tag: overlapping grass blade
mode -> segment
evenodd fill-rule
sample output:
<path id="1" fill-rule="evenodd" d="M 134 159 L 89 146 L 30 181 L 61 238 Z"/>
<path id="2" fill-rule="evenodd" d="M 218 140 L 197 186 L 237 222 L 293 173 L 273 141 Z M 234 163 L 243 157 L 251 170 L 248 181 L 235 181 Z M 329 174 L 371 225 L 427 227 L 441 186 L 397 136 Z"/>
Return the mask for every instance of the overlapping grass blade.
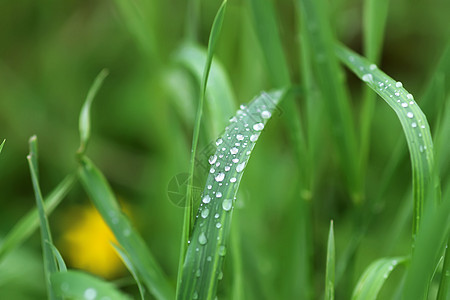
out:
<path id="1" fill-rule="evenodd" d="M 100 171 L 87 157 L 83 157 L 80 162 L 79 175 L 80 181 L 90 198 L 101 215 L 103 219 L 114 234 L 121 247 L 123 247 L 128 255 L 130 260 L 137 271 L 142 281 L 153 295 L 158 299 L 174 299 L 174 290 L 166 278 L 144 241 L 133 227 L 127 217 L 123 214 L 111 189 L 106 179 Z"/>
<path id="2" fill-rule="evenodd" d="M 120 300 L 131 299 L 113 286 L 113 285 L 98 278 L 83 272 L 70 270 L 66 272 L 57 272 L 51 275 L 51 281 L 53 285 L 55 294 L 60 297 L 67 299 L 83 300 L 88 299 L 109 299 Z"/>
<path id="3" fill-rule="evenodd" d="M 186 202 L 182 234 L 177 281 L 177 299 L 180 291 L 181 279 L 183 276 L 184 268 L 182 267 L 185 261 L 188 242 L 193 226 L 193 193 L 192 189 L 194 181 L 196 154 L 197 156 L 197 147 L 199 138 L 201 122 L 202 118 L 204 101 L 206 96 L 206 90 L 213 57 L 224 19 L 227 1 L 225 0 L 220 7 L 215 17 L 209 38 L 208 47 L 202 78 L 200 92 L 200 99 L 198 104 L 192 139 L 192 143 L 190 163 L 189 174 L 189 184 L 187 185 L 186 198 Z"/>
<path id="4" fill-rule="evenodd" d="M 124 250 L 117 245 L 113 243 L 112 244 L 112 245 L 127 268 L 132 275 L 137 284 L 141 298 L 143 300 L 144 300 L 144 297 L 145 289 L 140 280 L 138 274 L 137 270 L 134 267 L 128 256 L 124 251 Z"/>
<path id="5" fill-rule="evenodd" d="M 40 189 L 37 168 L 38 163 L 37 152 L 37 140 L 36 136 L 30 137 L 30 152 L 27 158 L 30 170 L 36 201 L 39 217 L 41 232 L 41 241 L 43 253 L 44 266 L 45 282 L 47 287 L 48 299 L 59 299 L 53 292 L 50 276 L 58 270 L 52 248 L 51 249 L 52 239 L 48 222 Z"/>
<path id="6" fill-rule="evenodd" d="M 406 262 L 406 258 L 402 257 L 396 257 L 392 258 L 383 258 L 376 261 L 371 264 L 365 271 L 359 280 L 355 288 L 352 296 L 352 300 L 373 300 L 377 299 L 378 294 L 387 278 L 394 269 L 396 267 Z"/>
<path id="7" fill-rule="evenodd" d="M 91 132 L 90 113 L 92 103 L 94 99 L 104 80 L 108 74 L 108 70 L 103 69 L 97 76 L 94 82 L 90 88 L 83 106 L 81 110 L 79 121 L 80 145 L 78 152 L 79 155 L 84 154 L 90 137 Z"/>
<path id="8" fill-rule="evenodd" d="M 35 208 L 17 222 L 4 238 L 0 247 L 0 261 L 7 255 L 17 247 L 21 245 L 39 226 L 40 222 L 37 208 Z M 51 214 L 53 210 L 57 207 L 74 185 L 76 180 L 74 175 L 69 175 L 58 185 L 46 199 L 44 202 L 45 211 L 47 215 Z"/>
<path id="9" fill-rule="evenodd" d="M 210 157 L 209 161 L 211 167 L 202 196 L 201 203 L 183 267 L 183 275 L 177 299 L 214 299 L 218 282 L 223 275 L 221 269 L 222 263 L 227 251 L 227 239 L 230 230 L 233 207 L 237 191 L 245 168 L 248 162 L 252 150 L 265 124 L 278 104 L 282 96 L 281 92 L 269 94 L 263 93 L 247 106 L 243 106 L 231 120 L 223 135 L 216 141 L 217 149 L 215 154 Z"/>
<path id="10" fill-rule="evenodd" d="M 333 300 L 334 298 L 335 275 L 335 241 L 334 236 L 333 221 L 331 221 L 330 226 L 328 239 L 327 254 L 326 272 L 325 281 L 325 300 Z"/>
<path id="11" fill-rule="evenodd" d="M 413 227 L 413 236 L 417 232 L 423 212 L 424 201 L 426 193 L 428 193 L 430 188 L 435 188 L 438 196 L 439 186 L 438 180 L 435 178 L 434 167 L 433 143 L 431 137 L 430 129 L 426 117 L 421 110 L 410 93 L 403 87 L 402 83 L 394 80 L 378 69 L 376 65 L 372 64 L 362 57 L 343 46 L 337 46 L 336 50 L 339 57 L 356 75 L 385 100 L 388 105 L 395 111 L 401 123 L 408 144 L 411 160 L 413 179 L 414 212 Z"/>
<path id="12" fill-rule="evenodd" d="M 361 184 L 362 176 L 360 176 L 359 163 L 355 159 L 357 152 L 356 136 L 352 112 L 350 106 L 348 94 L 343 81 L 343 73 L 334 54 L 334 41 L 333 32 L 328 18 L 327 5 L 324 0 L 298 0 L 300 9 L 302 24 L 308 45 L 306 45 L 312 58 L 312 66 L 317 79 L 317 86 L 321 93 L 324 107 L 328 114 L 329 122 L 328 126 L 334 137 L 342 168 L 345 172 L 346 182 L 352 198 L 355 203 L 360 202 L 362 198 Z"/>
<path id="13" fill-rule="evenodd" d="M 447 241 L 447 246 L 444 253 L 444 263 L 442 268 L 441 277 L 437 298 L 437 300 L 448 300 L 450 297 L 450 255 L 449 251 L 450 251 L 448 247 L 449 241 Z"/>
<path id="14" fill-rule="evenodd" d="M 52 249 L 53 254 L 58 264 L 58 270 L 59 272 L 63 272 L 67 271 L 67 267 L 62 256 L 57 248 L 51 243 L 47 242 L 48 246 Z"/>

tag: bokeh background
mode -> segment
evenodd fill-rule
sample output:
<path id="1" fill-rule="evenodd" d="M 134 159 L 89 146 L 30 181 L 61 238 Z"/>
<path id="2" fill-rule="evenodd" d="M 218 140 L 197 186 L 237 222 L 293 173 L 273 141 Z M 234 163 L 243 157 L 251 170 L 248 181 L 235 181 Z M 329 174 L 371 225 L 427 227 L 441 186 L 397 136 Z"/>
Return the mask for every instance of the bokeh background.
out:
<path id="1" fill-rule="evenodd" d="M 173 177 L 188 170 L 192 127 L 199 87 L 198 79 L 177 61 L 177 51 L 189 40 L 206 47 L 211 24 L 221 1 L 197 1 L 197 14 L 192 1 L 168 0 L 132 1 L 131 17 L 124 0 L 74 1 L 7 1 L 0 1 L 0 138 L 8 139 L 0 156 L 0 240 L 35 204 L 26 158 L 29 136 L 36 134 L 39 140 L 41 189 L 46 195 L 68 174 L 76 170 L 75 153 L 79 145 L 78 124 L 79 112 L 89 88 L 97 74 L 105 67 L 110 72 L 92 107 L 92 138 L 87 152 L 107 177 L 126 211 L 144 237 L 155 256 L 175 285 L 183 211 L 167 198 L 167 185 Z M 241 202 L 236 211 L 240 226 L 246 284 L 250 299 L 271 299 L 277 289 L 288 293 L 291 284 L 280 275 L 289 263 L 293 240 L 291 227 L 296 225 L 296 214 L 292 213 L 297 184 L 295 162 L 282 114 L 270 123 L 256 148 L 241 185 Z M 443 0 L 397 0 L 390 4 L 381 67 L 387 74 L 402 82 L 418 101 L 426 83 L 432 79 L 434 70 L 450 35 L 450 2 Z M 92 235 L 109 237 L 107 232 L 78 183 L 50 217 L 50 225 L 56 241 L 69 265 L 113 280 L 132 294 L 136 291 L 128 274 L 108 247 L 108 242 L 101 246 Z M 247 102 L 262 90 L 272 89 L 260 47 L 254 31 L 247 0 L 230 0 L 215 58 L 223 64 L 237 100 L 236 105 Z M 314 283 L 318 297 L 322 291 L 327 232 L 330 218 L 335 220 L 338 258 L 354 235 L 351 224 L 352 204 L 342 182 L 342 173 L 333 154 L 333 145 L 325 127 L 322 131 L 325 147 L 320 149 L 317 190 L 313 199 Z M 400 255 L 408 252 L 411 223 L 406 222 L 396 239 L 387 242 L 386 234 L 401 207 L 402 200 L 409 193 L 411 177 L 408 156 L 406 151 L 394 176 L 374 214 L 376 222 L 370 226 L 359 247 L 349 281 L 354 282 L 369 263 L 382 255 Z M 6 299 L 41 299 L 45 297 L 39 232 L 0 263 L 0 295 Z M 367 178 L 367 197 L 373 194 L 382 180 L 380 176 L 398 140 L 404 138 L 395 114 L 380 99 L 376 105 Z M 362 50 L 362 1 L 330 0 L 336 32 L 340 40 L 358 52 Z M 294 1 L 273 1 L 277 10 L 281 35 L 292 77 L 298 84 L 300 80 L 298 22 Z M 349 73 L 348 79 L 351 89 L 356 120 L 361 106 L 361 84 Z M 230 280 L 225 277 L 218 295 L 226 295 Z M 206 147 L 211 141 L 203 137 L 199 148 Z M 98 257 L 108 257 L 108 263 L 100 263 Z M 431 112 L 430 125 L 435 121 L 435 114 Z"/>

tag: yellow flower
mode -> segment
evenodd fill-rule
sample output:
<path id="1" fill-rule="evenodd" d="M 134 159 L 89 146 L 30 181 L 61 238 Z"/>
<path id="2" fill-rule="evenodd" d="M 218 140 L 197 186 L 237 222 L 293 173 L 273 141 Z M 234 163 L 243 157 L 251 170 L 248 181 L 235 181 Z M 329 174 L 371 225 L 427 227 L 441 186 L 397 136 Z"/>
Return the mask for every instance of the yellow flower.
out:
<path id="1" fill-rule="evenodd" d="M 111 244 L 112 243 L 118 244 L 113 234 L 109 228 L 104 222 L 100 215 L 92 205 L 88 207 L 75 208 L 70 211 L 70 222 L 67 226 L 60 241 L 61 248 L 64 257 L 66 257 L 69 265 L 75 268 L 84 270 L 108 279 L 116 277 L 124 271 L 124 265 Z"/>

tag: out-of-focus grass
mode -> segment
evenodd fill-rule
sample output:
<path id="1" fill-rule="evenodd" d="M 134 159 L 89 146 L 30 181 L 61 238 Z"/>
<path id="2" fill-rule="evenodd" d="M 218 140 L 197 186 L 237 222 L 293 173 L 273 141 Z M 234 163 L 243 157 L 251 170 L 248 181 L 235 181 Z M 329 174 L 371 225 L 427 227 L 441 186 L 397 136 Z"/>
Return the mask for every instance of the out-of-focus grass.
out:
<path id="1" fill-rule="evenodd" d="M 136 226 L 159 264 L 175 286 L 183 212 L 167 199 L 167 186 L 173 176 L 188 171 L 193 120 L 199 92 L 199 80 L 180 67 L 177 52 L 189 36 L 196 47 L 206 47 L 209 31 L 220 1 L 194 1 L 192 7 L 185 1 L 134 1 L 135 7 L 123 7 L 124 1 L 105 1 L 95 2 L 70 0 L 59 3 L 4 1 L 0 3 L 0 140 L 7 139 L 0 156 L 0 241 L 21 217 L 35 207 L 26 159 L 28 137 L 36 133 L 40 142 L 40 184 L 44 195 L 76 168 L 75 152 L 79 144 L 77 125 L 79 109 L 94 76 L 105 67 L 111 71 L 92 109 L 92 135 L 88 153 L 109 180 L 114 191 L 132 207 Z M 236 203 L 235 220 L 239 220 L 237 248 L 242 250 L 237 256 L 225 261 L 224 277 L 218 288 L 219 298 L 232 298 L 233 282 L 233 265 L 237 265 L 245 282 L 240 293 L 245 299 L 288 298 L 299 293 L 295 288 L 300 276 L 310 276 L 300 282 L 310 282 L 310 295 L 322 295 L 325 275 L 326 248 L 329 220 L 334 219 L 337 273 L 345 249 L 350 246 L 351 262 L 342 271 L 347 280 L 341 283 L 336 273 L 336 298 L 350 296 L 358 279 L 372 262 L 381 257 L 393 257 L 407 254 L 410 245 L 411 221 L 407 216 L 412 202 L 409 160 L 406 145 L 396 146 L 404 138 L 398 121 L 389 109 L 378 101 L 373 101 L 373 113 L 364 112 L 362 101 L 366 97 L 352 74 L 347 77 L 358 146 L 366 138 L 368 146 L 365 167 L 360 169 L 365 183 L 360 189 L 368 204 L 355 209 L 343 179 L 348 175 L 340 163 L 338 146 L 331 135 L 333 124 L 322 111 L 324 107 L 316 93 L 317 83 L 312 79 L 315 71 L 306 65 L 317 53 L 312 52 L 302 34 L 301 8 L 296 1 L 269 1 L 275 17 L 266 38 L 255 27 L 254 1 L 229 1 L 215 57 L 230 80 L 231 93 L 237 95 L 238 102 L 244 102 L 260 91 L 291 83 L 302 86 L 303 93 L 294 96 L 305 134 L 307 158 L 312 157 L 310 194 L 299 185 L 297 152 L 284 125 L 293 121 L 291 107 L 275 115 L 254 153 L 241 184 L 242 201 Z M 443 56 L 437 71 L 436 66 L 450 34 L 447 13 L 450 9 L 450 2 L 439 0 L 431 5 L 424 1 L 390 1 L 385 26 L 381 18 L 363 19 L 363 9 L 358 1 L 338 1 L 329 20 L 336 38 L 357 51 L 365 44 L 365 54 L 391 76 L 401 81 L 415 97 L 428 119 L 435 140 L 436 158 L 444 186 L 448 179 L 448 108 L 448 69 L 449 55 Z M 30 283 L 25 274 L 43 283 L 39 237 L 35 235 L 0 263 L 0 294 L 13 299 L 35 299 L 43 294 L 44 285 Z M 64 233 L 63 212 L 74 205 L 87 205 L 87 198 L 77 184 L 49 218 L 50 227 L 56 239 Z M 380 291 L 380 299 L 390 298 L 400 280 L 394 271 Z M 314 250 L 305 252 L 301 258 L 297 253 L 299 231 Z M 357 237 L 353 225 L 360 213 L 371 220 Z M 198 149 L 200 154 L 213 140 L 202 128 Z M 375 45 L 382 26 L 386 29 L 383 47 Z M 282 53 L 268 57 L 269 49 L 263 43 L 276 39 L 273 53 Z M 363 42 L 368 31 L 374 35 L 373 41 Z M 310 211 L 306 219 L 299 220 L 300 211 Z M 365 15 L 383 16 L 384 12 L 368 11 Z M 211 115 L 205 115 L 205 125 L 215 121 Z M 364 129 L 360 128 L 367 118 L 374 120 Z M 132 23 L 133 14 L 141 12 L 137 23 Z M 407 284 L 413 284 L 421 278 L 413 278 Z M 302 269 L 306 261 L 310 270 Z M 391 171 L 385 169 L 389 160 Z M 306 80 L 303 74 L 312 72 Z M 141 23 L 148 27 L 142 32 Z"/>

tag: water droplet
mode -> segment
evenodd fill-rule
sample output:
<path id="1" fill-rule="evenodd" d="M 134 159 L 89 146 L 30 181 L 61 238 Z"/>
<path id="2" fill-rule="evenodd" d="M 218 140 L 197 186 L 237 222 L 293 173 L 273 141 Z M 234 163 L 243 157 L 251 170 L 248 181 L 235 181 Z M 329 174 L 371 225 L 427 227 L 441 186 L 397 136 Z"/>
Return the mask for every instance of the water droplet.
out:
<path id="1" fill-rule="evenodd" d="M 196 274 L 195 272 L 196 277 L 200 277 L 201 275 L 201 270 L 199 269 L 197 269 Z"/>
<path id="2" fill-rule="evenodd" d="M 202 232 L 199 236 L 198 241 L 201 245 L 205 245 L 207 242 L 207 238 L 204 232 Z"/>
<path id="3" fill-rule="evenodd" d="M 211 190 L 212 189 L 212 185 L 208 185 L 207 188 L 209 190 Z"/>
<path id="4" fill-rule="evenodd" d="M 262 123 L 257 123 L 253 125 L 253 129 L 256 131 L 260 131 L 264 129 L 264 124 Z"/>
<path id="5" fill-rule="evenodd" d="M 414 100 L 414 98 L 412 94 L 407 94 L 407 98 L 411 100 Z"/>
<path id="6" fill-rule="evenodd" d="M 131 234 L 131 230 L 129 228 L 125 228 L 123 231 L 123 235 L 125 236 L 129 236 Z"/>
<path id="7" fill-rule="evenodd" d="M 69 283 L 67 282 L 63 282 L 61 285 L 61 290 L 63 291 L 67 291 L 65 292 L 69 291 L 70 287 Z"/>
<path id="8" fill-rule="evenodd" d="M 400 105 L 403 105 L 401 106 L 405 108 L 408 107 L 408 104 L 405 102 L 404 102 Z"/>
<path id="9" fill-rule="evenodd" d="M 222 144 L 223 141 L 220 137 L 216 142 L 216 146 L 220 146 L 218 145 Z"/>
<path id="10" fill-rule="evenodd" d="M 243 104 L 241 104 L 240 107 L 240 109 L 244 110 L 245 108 L 246 110 L 246 106 Z"/>
<path id="11" fill-rule="evenodd" d="M 230 149 L 230 153 L 234 155 L 238 153 L 238 149 L 235 147 L 234 147 Z"/>
<path id="12" fill-rule="evenodd" d="M 220 222 L 216 224 L 216 228 L 220 229 L 222 226 L 222 224 Z"/>
<path id="13" fill-rule="evenodd" d="M 236 135 L 237 140 L 241 141 L 244 140 L 244 136 L 241 134 L 237 134 L 239 135 Z"/>
<path id="14" fill-rule="evenodd" d="M 196 292 L 195 291 L 192 297 L 192 299 L 196 300 L 197 298 L 198 300 L 198 293 Z"/>
<path id="15" fill-rule="evenodd" d="M 226 254 L 226 247 L 224 245 L 220 245 L 222 246 L 219 246 L 218 252 L 219 256 L 225 256 Z"/>
<path id="16" fill-rule="evenodd" d="M 252 136 L 251 134 L 250 141 L 252 142 L 256 142 L 258 139 L 259 135 L 257 134 L 253 134 Z"/>
<path id="17" fill-rule="evenodd" d="M 85 290 L 84 294 L 83 294 L 85 299 L 88 300 L 92 300 L 96 298 L 97 296 L 97 291 L 93 288 L 89 288 Z"/>
<path id="18" fill-rule="evenodd" d="M 209 159 L 210 160 L 208 160 L 211 165 L 212 165 L 216 162 L 217 158 L 217 156 L 216 155 L 212 155 Z"/>
<path id="19" fill-rule="evenodd" d="M 410 125 L 414 128 L 418 127 L 417 126 L 417 123 L 414 122 Z"/>
<path id="20" fill-rule="evenodd" d="M 205 195 L 202 200 L 202 202 L 206 204 L 207 203 L 209 203 L 211 199 L 209 195 Z"/>
<path id="21" fill-rule="evenodd" d="M 225 168 L 225 171 L 229 171 L 230 170 L 230 166 L 225 166 L 224 170 Z"/>
<path id="22" fill-rule="evenodd" d="M 201 213 L 202 218 L 206 218 L 209 214 L 209 210 L 208 208 L 204 208 Z"/>
<path id="23" fill-rule="evenodd" d="M 266 110 L 261 112 L 261 117 L 264 119 L 269 119 L 271 117 L 271 113 L 268 111 Z"/>
<path id="24" fill-rule="evenodd" d="M 208 262 L 212 261 L 212 257 L 210 256 L 208 256 L 207 259 L 207 261 L 210 261 Z"/>
<path id="25" fill-rule="evenodd" d="M 220 216 L 217 212 L 214 217 L 216 218 L 216 219 L 220 217 Z"/>
<path id="26" fill-rule="evenodd" d="M 420 145 L 419 147 L 419 151 L 422 152 L 424 151 L 423 146 L 424 145 Z"/>
<path id="27" fill-rule="evenodd" d="M 403 86 L 402 82 L 398 81 L 397 83 L 396 81 L 396 87 L 399 88 Z"/>
<path id="28" fill-rule="evenodd" d="M 412 112 L 408 112 L 407 115 L 408 118 L 413 118 L 413 116 L 414 116 Z"/>
<path id="29" fill-rule="evenodd" d="M 222 208 L 226 211 L 227 211 L 231 210 L 232 206 L 232 200 L 230 199 L 224 199 L 222 203 Z"/>
<path id="30" fill-rule="evenodd" d="M 362 80 L 365 82 L 373 82 L 373 78 L 372 74 L 365 74 L 362 76 Z"/>
<path id="31" fill-rule="evenodd" d="M 238 163 L 239 161 L 239 159 L 237 158 L 235 158 L 233 159 L 232 160 L 233 163 Z"/>
<path id="32" fill-rule="evenodd" d="M 245 167 L 245 162 L 242 163 L 238 165 L 237 164 L 236 171 L 237 172 L 242 172 Z"/>
<path id="33" fill-rule="evenodd" d="M 220 182 L 224 180 L 225 176 L 225 175 L 224 173 L 220 173 L 215 177 L 215 181 L 218 182 Z"/>
<path id="34" fill-rule="evenodd" d="M 222 193 L 221 192 L 217 192 L 216 195 L 217 198 L 221 198 L 222 197 Z"/>
<path id="35" fill-rule="evenodd" d="M 235 116 L 233 117 L 228 121 L 231 123 L 237 122 L 237 118 Z"/>
<path id="36" fill-rule="evenodd" d="M 218 275 L 218 280 L 222 280 L 223 278 L 223 272 L 221 271 Z"/>
<path id="37" fill-rule="evenodd" d="M 230 178 L 230 182 L 232 183 L 236 182 L 237 179 L 235 177 L 231 177 L 233 178 Z"/>
<path id="38" fill-rule="evenodd" d="M 394 96 L 398 96 L 396 97 L 400 96 L 400 93 L 398 92 L 393 93 L 396 95 Z"/>
<path id="39" fill-rule="evenodd" d="M 378 68 L 377 67 L 375 64 L 371 64 L 369 67 L 371 71 L 372 69 L 372 71 Z"/>
<path id="40" fill-rule="evenodd" d="M 423 129 L 425 129 L 425 125 L 423 125 L 419 126 Z"/>
<path id="41" fill-rule="evenodd" d="M 210 172 L 212 175 L 215 171 L 215 169 L 214 168 L 210 168 Z"/>

